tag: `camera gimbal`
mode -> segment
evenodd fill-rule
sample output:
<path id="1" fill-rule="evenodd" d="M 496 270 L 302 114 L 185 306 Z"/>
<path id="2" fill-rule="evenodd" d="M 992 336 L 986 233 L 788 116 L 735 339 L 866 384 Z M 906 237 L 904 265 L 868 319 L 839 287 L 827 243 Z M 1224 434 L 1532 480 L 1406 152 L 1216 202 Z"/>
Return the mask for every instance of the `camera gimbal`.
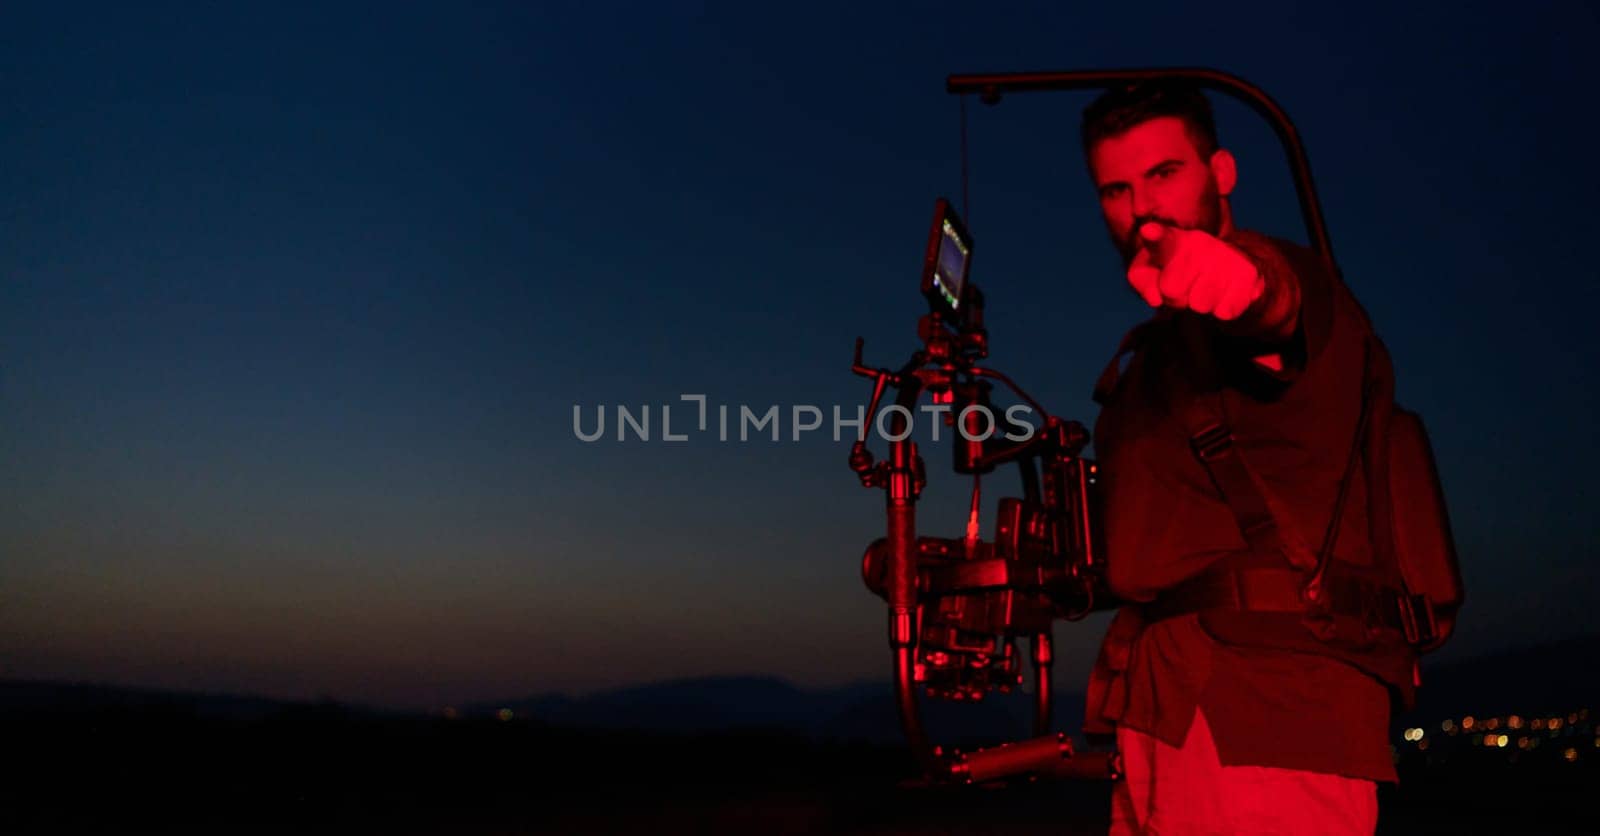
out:
<path id="1" fill-rule="evenodd" d="M 875 382 L 866 415 L 875 416 L 887 389 L 895 389 L 887 460 L 877 462 L 862 439 L 853 444 L 848 462 L 864 486 L 886 490 L 887 536 L 870 544 L 863 558 L 863 578 L 868 588 L 887 601 L 895 694 L 902 728 L 924 774 L 932 781 L 982 782 L 1020 775 L 1114 779 L 1120 769 L 1114 753 L 1076 751 L 1065 734 L 1051 734 L 1052 622 L 1057 618 L 1075 621 L 1095 610 L 1117 606 L 1105 588 L 1094 464 L 1081 456 L 1090 438 L 1082 424 L 1053 417 L 1003 373 L 977 365 L 988 355 L 987 333 L 982 324 L 983 294 L 967 281 L 959 314 L 936 305 L 917 324 L 922 345 L 899 370 L 866 367 L 862 361 L 863 340 L 857 339 L 852 371 Z M 1285 113 L 1260 89 L 1236 77 L 1210 69 L 1146 69 L 950 76 L 946 88 L 953 94 L 978 93 L 985 104 L 997 104 L 1004 92 L 1092 89 L 1169 77 L 1183 78 L 1241 99 L 1269 121 L 1287 152 L 1311 246 L 1337 272 L 1303 146 Z M 947 752 L 929 742 L 916 692 L 918 683 L 934 698 L 975 702 L 991 691 L 1006 692 L 1023 681 L 1016 640 L 1029 638 L 1034 684 L 1033 739 L 965 753 Z M 974 477 L 972 507 L 964 539 L 918 536 L 915 507 L 926 480 L 924 463 L 906 424 L 925 391 L 936 405 L 948 406 L 947 422 L 965 429 L 955 440 L 954 470 Z M 1043 426 L 1024 440 L 1002 440 L 968 425 L 980 406 L 989 415 L 991 380 L 1004 385 L 1043 418 Z M 1002 499 L 992 541 L 978 537 L 979 478 L 999 466 L 1015 462 L 1021 471 L 1022 497 Z"/>
<path id="2" fill-rule="evenodd" d="M 923 316 L 917 329 L 924 344 L 898 372 L 862 365 L 862 340 L 857 340 L 852 371 L 875 381 L 867 415 L 876 415 L 886 389 L 894 387 L 897 410 L 888 414 L 889 459 L 877 462 L 863 440 L 853 443 L 849 462 L 864 486 L 886 489 L 889 534 L 867 548 L 862 569 L 866 585 L 889 602 L 896 696 L 904 732 L 930 776 L 978 781 L 1000 776 L 1041 757 L 1082 768 L 1064 735 L 972 754 L 947 756 L 929 745 L 913 686 L 920 682 L 933 697 L 976 701 L 992 690 L 1005 692 L 1024 681 L 1015 640 L 1029 637 L 1035 685 L 1034 734 L 1047 735 L 1051 720 L 1051 622 L 1058 617 L 1075 620 L 1111 603 L 1104 591 L 1094 517 L 1094 465 L 1080 456 L 1090 437 L 1082 424 L 1052 416 L 1003 373 L 976 364 L 987 355 L 987 336 L 981 323 L 982 298 L 976 287 L 968 285 L 966 314 L 955 324 L 936 310 Z M 949 406 L 948 421 L 964 423 L 955 445 L 955 471 L 974 476 L 972 512 L 965 539 L 916 536 L 915 505 L 926 479 L 922 457 L 908 434 L 907 417 L 925 391 L 937 405 Z M 974 407 L 989 408 L 990 379 L 1006 386 L 1042 417 L 1043 426 L 1022 440 L 1002 440 L 990 427 L 979 429 Z M 977 513 L 980 475 L 1015 461 L 1022 473 L 1023 497 L 1002 499 L 995 537 L 988 543 L 978 538 Z M 1089 771 L 1107 771 L 1104 760 Z"/>

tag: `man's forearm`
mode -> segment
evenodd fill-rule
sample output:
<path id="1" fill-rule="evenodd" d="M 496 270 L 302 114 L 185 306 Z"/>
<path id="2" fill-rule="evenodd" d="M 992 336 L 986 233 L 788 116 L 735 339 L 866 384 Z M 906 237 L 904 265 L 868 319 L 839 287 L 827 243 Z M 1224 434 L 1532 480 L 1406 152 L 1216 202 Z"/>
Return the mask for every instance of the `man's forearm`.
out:
<path id="1" fill-rule="evenodd" d="M 1269 342 L 1284 342 L 1292 337 L 1298 322 L 1300 306 L 1300 293 L 1299 284 L 1292 272 L 1279 273 L 1275 272 L 1263 272 L 1265 288 L 1261 297 L 1228 329 L 1237 335 L 1256 338 Z"/>
<path id="2" fill-rule="evenodd" d="M 1300 283 L 1291 265 L 1272 244 L 1253 235 L 1245 234 L 1234 237 L 1229 243 L 1245 255 L 1256 267 L 1264 283 L 1263 293 L 1237 319 L 1222 324 L 1228 334 L 1274 343 L 1288 341 L 1294 334 L 1299 322 L 1302 297 Z"/>

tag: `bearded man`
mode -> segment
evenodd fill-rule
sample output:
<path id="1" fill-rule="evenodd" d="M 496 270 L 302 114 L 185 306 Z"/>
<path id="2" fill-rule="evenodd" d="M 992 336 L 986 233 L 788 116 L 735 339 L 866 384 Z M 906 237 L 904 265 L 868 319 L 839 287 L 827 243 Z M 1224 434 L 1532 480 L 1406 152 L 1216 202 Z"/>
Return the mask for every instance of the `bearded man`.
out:
<path id="1" fill-rule="evenodd" d="M 1394 676 L 1384 676 L 1384 659 L 1350 650 L 1329 650 L 1305 615 L 1299 584 L 1339 509 L 1332 552 L 1337 563 L 1356 568 L 1373 564 L 1360 477 L 1351 475 L 1366 382 L 1391 373 L 1385 362 L 1375 369 L 1366 349 L 1372 329 L 1360 305 L 1322 259 L 1305 248 L 1237 227 L 1228 201 L 1240 175 L 1235 157 L 1219 145 L 1211 107 L 1198 88 L 1179 82 L 1152 82 L 1109 91 L 1085 109 L 1081 137 L 1105 223 L 1126 264 L 1126 282 L 1154 313 L 1131 332 L 1095 390 L 1102 408 L 1094 435 L 1103 489 L 1109 587 L 1125 603 L 1108 632 L 1091 686 L 1087 728 L 1114 731 L 1125 770 L 1113 798 L 1113 833 L 1373 833 L 1377 820 L 1376 783 L 1396 779 L 1387 737 Z"/>

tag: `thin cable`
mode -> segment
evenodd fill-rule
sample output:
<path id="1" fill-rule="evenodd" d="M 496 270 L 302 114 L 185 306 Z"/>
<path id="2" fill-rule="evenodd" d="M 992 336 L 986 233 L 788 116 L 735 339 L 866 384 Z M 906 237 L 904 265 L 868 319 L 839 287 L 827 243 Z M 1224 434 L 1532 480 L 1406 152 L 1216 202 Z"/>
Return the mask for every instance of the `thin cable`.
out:
<path id="1" fill-rule="evenodd" d="M 967 228 L 971 230 L 971 219 L 968 189 L 968 154 L 966 94 L 959 96 L 960 112 L 960 140 L 962 204 L 961 213 L 962 217 L 966 222 Z"/>

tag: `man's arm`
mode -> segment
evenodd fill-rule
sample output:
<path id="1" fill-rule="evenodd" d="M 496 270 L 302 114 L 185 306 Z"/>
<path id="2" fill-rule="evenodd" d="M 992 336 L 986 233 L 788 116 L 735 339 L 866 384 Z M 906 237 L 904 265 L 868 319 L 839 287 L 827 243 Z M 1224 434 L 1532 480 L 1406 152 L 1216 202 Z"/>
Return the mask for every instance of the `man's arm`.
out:
<path id="1" fill-rule="evenodd" d="M 1256 363 L 1273 373 L 1285 373 L 1286 359 L 1303 359 L 1307 352 L 1302 316 L 1305 283 L 1294 265 L 1271 239 L 1256 233 L 1235 231 L 1222 240 L 1203 231 L 1177 229 L 1149 222 L 1139 231 L 1145 247 L 1128 268 L 1128 281 L 1148 304 L 1209 315 L 1217 322 L 1219 331 L 1236 342 L 1253 346 Z"/>
<path id="2" fill-rule="evenodd" d="M 1240 252 L 1252 265 L 1261 279 L 1261 292 L 1236 319 L 1220 321 L 1220 329 L 1231 336 L 1260 341 L 1266 344 L 1287 343 L 1294 337 L 1299 323 L 1302 301 L 1302 283 L 1291 264 L 1276 246 L 1259 234 L 1241 231 L 1228 236 L 1222 243 Z"/>

